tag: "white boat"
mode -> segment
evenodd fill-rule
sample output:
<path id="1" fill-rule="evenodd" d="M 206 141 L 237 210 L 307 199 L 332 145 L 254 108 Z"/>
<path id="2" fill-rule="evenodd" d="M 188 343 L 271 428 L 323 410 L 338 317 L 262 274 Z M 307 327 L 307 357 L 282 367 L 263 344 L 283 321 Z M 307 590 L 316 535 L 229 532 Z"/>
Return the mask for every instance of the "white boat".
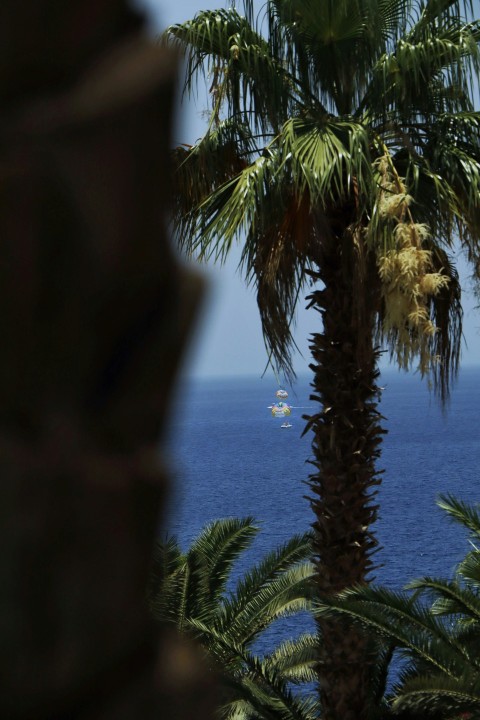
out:
<path id="1" fill-rule="evenodd" d="M 281 428 L 288 428 L 292 427 L 292 424 L 288 422 L 284 422 L 283 424 L 282 422 Z"/>

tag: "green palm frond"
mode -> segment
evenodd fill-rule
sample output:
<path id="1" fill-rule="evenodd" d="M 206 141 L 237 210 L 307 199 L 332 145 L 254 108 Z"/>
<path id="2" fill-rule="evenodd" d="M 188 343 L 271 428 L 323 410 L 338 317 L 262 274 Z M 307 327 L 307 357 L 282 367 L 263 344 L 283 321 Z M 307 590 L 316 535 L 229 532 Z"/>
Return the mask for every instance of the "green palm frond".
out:
<path id="1" fill-rule="evenodd" d="M 422 79 L 427 83 L 442 72 L 446 74 L 446 83 L 462 85 L 467 75 L 464 61 L 466 57 L 473 65 L 472 70 L 477 66 L 479 57 L 476 45 L 479 39 L 479 32 L 480 28 L 477 23 L 462 24 L 447 21 L 425 24 L 422 19 L 396 47 L 396 56 L 398 64 L 402 73 L 408 74 L 413 82 L 417 83 Z"/>
<path id="2" fill-rule="evenodd" d="M 443 140 L 439 137 L 439 141 L 432 154 L 431 159 L 437 172 L 441 170 L 445 182 L 452 186 L 456 183 L 458 195 L 462 201 L 461 209 L 467 212 L 465 224 L 468 230 L 471 225 L 475 234 L 478 228 L 479 199 L 478 194 L 480 187 L 480 164 L 478 158 L 478 145 L 469 149 L 450 143 L 449 138 L 444 136 Z M 472 210 L 474 214 L 475 223 L 472 223 Z"/>
<path id="3" fill-rule="evenodd" d="M 271 187 L 275 196 L 274 174 L 275 167 L 272 156 L 262 155 L 244 169 L 234 178 L 221 186 L 202 203 L 198 209 L 199 220 L 198 227 L 198 239 L 202 255 L 212 254 L 221 259 L 227 254 L 234 240 L 257 228 L 257 213 L 264 208 L 260 206 L 266 189 Z"/>
<path id="4" fill-rule="evenodd" d="M 251 644 L 260 633 L 275 620 L 306 610 L 310 609 L 311 605 L 309 597 L 312 593 L 312 579 L 314 572 L 314 566 L 308 563 L 303 563 L 297 567 L 285 571 L 278 577 L 261 586 L 255 595 L 250 596 L 249 602 L 241 601 L 241 610 L 235 601 L 225 600 L 224 611 L 219 622 L 221 628 L 238 642 L 242 642 L 247 645 Z"/>
<path id="5" fill-rule="evenodd" d="M 428 609 L 420 606 L 411 598 L 390 593 L 384 590 L 375 591 L 368 601 L 362 588 L 350 595 L 324 604 L 331 609 L 320 611 L 351 618 L 359 622 L 370 632 L 389 639 L 395 644 L 396 650 L 410 662 L 391 691 L 391 705 L 394 711 L 407 711 L 424 712 L 426 716 L 449 718 L 452 707 L 471 710 L 476 707 L 480 713 L 478 689 L 480 680 L 478 663 L 476 659 L 478 643 L 478 628 L 469 643 L 442 621 L 438 622 Z M 439 707 L 443 708 L 444 714 L 435 715 Z"/>
<path id="6" fill-rule="evenodd" d="M 265 627 L 276 618 L 310 608 L 313 591 L 312 579 L 314 572 L 313 564 L 308 561 L 312 551 L 310 534 L 295 536 L 286 543 L 266 555 L 261 562 L 245 573 L 238 582 L 234 594 L 225 598 L 217 625 L 226 631 L 236 642 L 251 643 Z"/>
<path id="7" fill-rule="evenodd" d="M 458 577 L 466 581 L 469 587 L 473 588 L 476 593 L 480 592 L 480 550 L 476 548 L 465 556 L 462 562 L 460 562 L 457 568 L 457 573 Z"/>
<path id="8" fill-rule="evenodd" d="M 396 43 L 380 57 L 372 69 L 369 85 L 359 106 L 359 112 L 367 111 L 390 122 L 396 118 L 399 124 L 414 127 L 423 118 L 428 120 L 442 112 L 455 112 L 472 109 L 472 82 L 479 70 L 479 53 L 477 47 L 480 35 L 478 23 L 469 24 L 458 21 L 458 15 L 453 22 L 448 13 L 437 3 L 437 9 L 433 12 L 433 3 L 428 3 L 428 13 L 423 13 L 409 31 L 396 36 Z M 427 126 L 422 134 L 429 135 Z"/>
<path id="9" fill-rule="evenodd" d="M 240 611 L 249 599 L 257 594 L 264 586 L 281 577 L 286 572 L 301 563 L 305 563 L 309 571 L 312 564 L 308 562 L 312 552 L 312 538 L 310 532 L 305 534 L 292 536 L 289 540 L 267 553 L 261 561 L 243 575 L 238 581 L 235 592 L 238 599 L 235 606 L 236 612 Z"/>
<path id="10" fill-rule="evenodd" d="M 190 22 L 169 27 L 166 32 L 166 38 L 180 45 L 186 51 L 187 61 L 185 91 L 191 94 L 200 74 L 209 79 L 212 102 L 211 122 L 221 118 L 221 109 L 224 105 L 228 116 L 238 116 L 261 132 L 268 132 L 278 124 L 278 118 L 283 116 L 295 95 L 295 78 L 286 74 L 284 66 L 272 54 L 267 40 L 252 27 L 247 17 L 243 17 L 233 8 L 199 12 Z"/>
<path id="11" fill-rule="evenodd" d="M 425 675 L 427 676 L 417 676 L 405 682 L 397 696 L 393 700 L 392 707 L 395 712 L 413 712 L 422 717 L 446 718 L 444 719 L 459 717 L 463 712 L 470 718 L 478 718 L 480 714 L 480 679 L 478 675 L 469 677 L 456 678 L 440 676 Z"/>
<path id="12" fill-rule="evenodd" d="M 408 23 L 412 21 L 412 3 L 406 3 L 401 0 L 380 0 L 379 2 L 371 6 L 371 13 L 378 13 L 378 22 L 385 41 L 389 41 L 391 38 L 403 35 Z"/>
<path id="13" fill-rule="evenodd" d="M 275 648 L 275 650 L 264 658 L 265 665 L 290 683 L 294 683 L 315 682 L 317 678 L 315 667 L 318 660 L 318 645 L 319 639 L 317 635 L 311 634 L 304 634 L 293 640 L 287 640 Z"/>
<path id="14" fill-rule="evenodd" d="M 251 717 L 255 717 L 276 720 L 280 718 L 286 720 L 318 720 L 317 703 L 311 698 L 304 699 L 292 693 L 283 677 L 271 665 L 255 656 L 242 645 L 237 643 L 230 638 L 195 620 L 194 624 L 199 634 L 206 638 L 206 644 L 211 654 L 216 657 L 224 668 L 225 657 L 236 657 L 241 659 L 241 670 L 236 670 L 227 676 L 227 686 L 234 690 L 240 701 L 236 700 L 230 702 L 225 709 L 226 713 L 237 711 L 244 705 L 244 712 L 252 712 Z"/>
<path id="15" fill-rule="evenodd" d="M 408 3 L 393 0 L 377 1 L 363 0 L 356 2 L 317 3 L 312 0 L 294 2 L 270 2 L 272 17 L 278 21 L 271 26 L 281 31 L 276 45 L 283 46 L 284 59 L 291 71 L 301 77 L 303 86 L 315 88 L 315 94 L 323 106 L 333 113 L 344 116 L 350 114 L 359 103 L 369 79 L 372 65 L 385 50 L 389 39 L 404 27 L 408 13 Z"/>
<path id="16" fill-rule="evenodd" d="M 188 238 L 189 249 L 202 259 L 214 258 L 222 262 L 236 240 L 243 240 L 244 248 L 241 259 L 241 266 L 248 281 L 256 286 L 258 303 L 268 351 L 273 353 L 277 366 L 288 374 L 291 373 L 290 349 L 293 343 L 291 325 L 300 290 L 306 280 L 304 271 L 308 264 L 308 249 L 314 242 L 314 219 L 310 212 L 310 201 L 305 201 L 295 188 L 295 183 L 285 184 L 285 169 L 282 151 L 271 147 L 240 171 L 231 179 L 222 184 L 197 206 L 193 206 L 188 214 L 184 214 L 181 227 Z"/>
<path id="17" fill-rule="evenodd" d="M 351 196 L 353 192 L 360 193 L 364 187 L 370 188 L 372 184 L 372 169 L 369 148 L 371 139 L 366 128 L 362 125 L 351 122 L 324 120 L 306 120 L 298 118 L 290 120 L 284 125 L 280 141 L 284 162 L 289 169 L 300 196 L 307 192 L 313 206 L 334 204 Z"/>
<path id="18" fill-rule="evenodd" d="M 197 616 L 210 618 L 217 608 L 219 601 L 223 595 L 234 564 L 240 556 L 250 545 L 258 532 L 259 528 L 254 525 L 251 517 L 241 518 L 230 518 L 214 521 L 206 526 L 193 542 L 187 554 L 187 560 L 195 580 L 195 590 L 197 605 L 201 610 Z"/>
<path id="19" fill-rule="evenodd" d="M 342 593 L 335 599 L 322 600 L 317 612 L 319 616 L 328 615 L 332 610 L 335 615 L 343 615 L 364 625 L 368 630 L 394 641 L 399 647 L 404 648 L 420 658 L 433 669 L 437 669 L 448 676 L 454 676 L 456 667 L 463 663 L 462 651 L 451 644 L 449 634 L 444 625 L 424 607 L 419 602 L 403 593 L 399 593 L 383 588 L 373 588 L 363 587 Z"/>
<path id="20" fill-rule="evenodd" d="M 172 537 L 165 543 L 156 543 L 148 593 L 148 601 L 154 616 L 158 619 L 176 623 L 181 628 L 192 618 L 211 618 L 216 611 L 232 569 L 233 565 L 245 549 L 249 547 L 259 529 L 253 525 L 252 517 L 240 519 L 233 518 L 216 521 L 206 526 L 202 532 L 194 541 L 186 553 L 181 553 L 176 540 Z"/>
<path id="21" fill-rule="evenodd" d="M 467 589 L 462 586 L 461 597 L 457 599 L 456 592 L 450 593 L 441 591 L 441 589 L 435 588 L 439 592 L 435 596 L 431 606 L 431 611 L 433 615 L 457 616 L 460 623 L 460 614 L 465 613 L 462 617 L 462 625 L 476 625 L 480 627 L 477 617 L 478 615 L 478 597 L 477 593 L 480 586 L 478 581 L 479 569 L 478 558 L 475 563 L 475 571 L 476 577 L 473 581 L 463 571 L 464 561 L 458 565 L 456 573 L 458 583 L 463 583 L 464 579 L 468 583 L 467 588 L 471 590 L 468 597 L 463 597 Z M 468 606 L 472 604 L 475 609 L 472 613 Z M 456 590 L 461 586 L 456 585 L 454 589 Z M 424 589 L 428 592 L 428 586 Z"/>
<path id="22" fill-rule="evenodd" d="M 196 638 L 207 652 L 212 664 L 218 667 L 230 697 L 223 714 L 231 720 L 283 717 L 287 719 L 308 720 L 313 717 L 309 710 L 311 702 L 295 697 L 287 686 L 287 682 L 299 685 L 312 679 L 313 639 L 306 636 L 287 643 L 262 662 L 248 648 L 276 619 L 310 609 L 312 604 L 314 566 L 308 560 L 312 551 L 310 534 L 296 536 L 268 554 L 240 578 L 234 591 L 227 590 L 234 564 L 250 545 L 259 530 L 252 518 L 218 520 L 208 524 L 192 542 L 188 550 L 182 553 L 174 537 L 156 546 L 147 599 L 154 618 L 159 621 L 174 623 L 180 631 Z"/>
<path id="23" fill-rule="evenodd" d="M 156 544 L 153 550 L 151 568 L 147 590 L 147 602 L 152 613 L 156 616 L 175 622 L 178 605 L 178 601 L 181 591 L 185 569 L 185 557 L 181 551 L 176 538 L 170 537 L 165 542 Z"/>
<path id="24" fill-rule="evenodd" d="M 248 158 L 255 150 L 255 144 L 250 134 L 249 127 L 232 120 L 226 120 L 205 134 L 194 147 L 177 147 L 173 153 L 175 189 L 174 196 L 175 204 L 173 210 L 175 219 L 181 239 L 181 247 L 189 255 L 195 250 L 195 245 L 189 237 L 195 237 L 196 210 L 215 188 L 232 179 L 246 167 Z"/>
<path id="25" fill-rule="evenodd" d="M 396 648 L 396 642 L 391 639 L 381 638 L 369 633 L 367 637 L 369 647 L 367 652 L 376 660 L 367 667 L 369 671 L 366 680 L 369 689 L 368 693 L 369 707 L 369 719 L 374 720 L 382 720 L 389 715 L 389 707 L 388 700 L 390 683 L 391 683 L 390 675 L 394 656 Z"/>
<path id="26" fill-rule="evenodd" d="M 448 601 L 454 609 L 454 614 L 461 614 L 480 623 L 480 597 L 474 592 L 470 591 L 468 587 L 462 587 L 455 581 L 450 581 L 428 577 L 424 577 L 407 584 L 406 588 L 412 590 L 419 590 L 433 594 L 437 601 Z"/>
<path id="27" fill-rule="evenodd" d="M 437 502 L 438 506 L 447 513 L 450 518 L 464 526 L 470 533 L 473 538 L 480 541 L 480 514 L 478 507 L 461 500 L 450 494 L 441 494 Z"/>
<path id="28" fill-rule="evenodd" d="M 442 16 L 449 18 L 465 17 L 469 14 L 473 14 L 474 4 L 472 0 L 430 0 L 426 3 L 422 3 L 421 8 L 421 21 L 428 25 L 434 23 L 436 19 Z"/>
<path id="29" fill-rule="evenodd" d="M 222 580 L 230 572 L 232 564 L 244 550 L 248 548 L 259 531 L 259 527 L 255 525 L 252 517 L 243 518 L 229 518 L 218 520 L 208 523 L 194 540 L 188 552 L 201 555 L 205 560 L 211 576 L 219 576 Z"/>

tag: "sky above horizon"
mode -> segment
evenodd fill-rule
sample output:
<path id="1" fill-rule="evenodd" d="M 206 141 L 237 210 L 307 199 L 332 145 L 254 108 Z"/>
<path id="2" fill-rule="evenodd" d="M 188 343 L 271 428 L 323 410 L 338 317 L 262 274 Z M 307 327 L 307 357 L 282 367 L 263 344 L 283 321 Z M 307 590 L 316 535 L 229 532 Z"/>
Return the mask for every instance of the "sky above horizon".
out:
<path id="1" fill-rule="evenodd" d="M 262 337 L 260 322 L 253 288 L 247 288 L 238 271 L 240 248 L 235 248 L 224 266 L 202 266 L 201 272 L 206 276 L 208 289 L 184 365 L 184 373 L 188 376 L 204 377 L 215 376 L 250 375 L 261 376 L 267 363 L 267 355 Z M 147 12 L 153 35 L 169 25 L 187 20 L 203 9 L 213 9 L 233 5 L 232 0 L 136 0 L 135 4 Z M 174 124 L 173 142 L 193 144 L 202 134 L 205 123 L 203 113 L 208 98 L 199 91 L 198 102 L 179 103 Z M 463 291 L 464 321 L 464 342 L 462 356 L 462 365 L 478 364 L 480 360 L 480 310 L 475 309 L 476 301 L 466 282 Z M 308 367 L 309 362 L 308 337 L 313 332 L 318 332 L 321 326 L 318 313 L 305 310 L 305 302 L 300 300 L 295 324 L 294 337 L 300 351 L 294 354 L 294 367 L 297 374 L 301 375 L 309 372 Z M 460 258 L 459 267 L 461 275 L 466 275 L 466 263 Z M 388 367 L 388 359 L 386 355 L 381 366 Z M 237 7 L 242 7 L 239 0 Z"/>

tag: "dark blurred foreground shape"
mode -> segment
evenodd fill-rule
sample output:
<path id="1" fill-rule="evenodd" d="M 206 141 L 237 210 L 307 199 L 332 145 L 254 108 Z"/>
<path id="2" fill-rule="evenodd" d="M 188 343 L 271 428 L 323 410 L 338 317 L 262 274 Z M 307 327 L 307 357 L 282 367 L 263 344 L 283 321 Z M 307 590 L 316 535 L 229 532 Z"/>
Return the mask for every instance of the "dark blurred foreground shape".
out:
<path id="1" fill-rule="evenodd" d="M 120 0 L 3 0 L 0 9 L 0 142 L 0 513 L 0 719 L 9 720 L 211 718 L 211 689 L 193 651 L 172 636 L 160 638 L 149 622 L 144 599 L 151 547 L 158 525 L 166 481 L 159 467 L 158 448 L 175 373 L 200 293 L 200 282 L 177 264 L 166 239 L 165 219 L 170 183 L 168 154 L 176 59 L 142 37 L 142 20 Z"/>

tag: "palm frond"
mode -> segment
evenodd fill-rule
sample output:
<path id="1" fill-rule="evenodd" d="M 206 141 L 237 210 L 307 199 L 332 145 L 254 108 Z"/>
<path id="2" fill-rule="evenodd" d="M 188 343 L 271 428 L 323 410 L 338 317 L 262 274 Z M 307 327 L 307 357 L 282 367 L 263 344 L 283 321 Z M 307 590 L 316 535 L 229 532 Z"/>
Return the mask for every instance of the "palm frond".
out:
<path id="1" fill-rule="evenodd" d="M 216 612 L 234 563 L 245 549 L 249 547 L 258 530 L 253 524 L 252 518 L 218 520 L 208 525 L 194 541 L 186 553 L 182 553 L 175 538 L 168 539 L 165 543 L 157 542 L 154 552 L 147 595 L 147 601 L 156 620 L 173 622 L 182 629 L 191 618 L 201 618 L 206 621 Z"/>
<path id="2" fill-rule="evenodd" d="M 289 169 L 300 196 L 308 193 L 312 207 L 336 205 L 357 192 L 369 191 L 373 181 L 373 176 L 370 158 L 370 138 L 367 130 L 363 125 L 350 122 L 326 120 L 307 120 L 298 118 L 289 120 L 284 126 L 280 140 L 284 163 Z M 357 201 L 361 207 L 361 198 L 357 196 Z"/>
<path id="3" fill-rule="evenodd" d="M 236 595 L 246 600 L 255 595 L 260 589 L 271 581 L 281 577 L 283 573 L 300 563 L 308 562 L 312 553 L 312 537 L 310 532 L 294 536 L 269 552 L 237 582 Z M 241 610 L 241 602 L 236 607 Z"/>
<path id="4" fill-rule="evenodd" d="M 293 694 L 281 676 L 272 667 L 252 654 L 242 645 L 221 633 L 196 621 L 194 624 L 198 630 L 207 640 L 207 644 L 213 655 L 217 657 L 225 669 L 225 657 L 237 657 L 242 659 L 242 669 L 227 674 L 227 683 L 241 701 L 251 706 L 256 714 L 254 717 L 288 720 L 316 720 L 317 703 L 312 699 L 303 699 Z"/>
<path id="5" fill-rule="evenodd" d="M 250 545 L 258 530 L 252 518 L 218 520 L 208 524 L 192 542 L 188 550 L 182 554 L 175 537 L 157 545 L 147 597 L 153 616 L 157 621 L 174 623 L 179 630 L 196 639 L 206 651 L 212 665 L 218 667 L 228 699 L 222 715 L 229 720 L 254 720 L 284 717 L 288 720 L 313 720 L 313 702 L 294 696 L 287 684 L 293 682 L 297 685 L 312 679 L 312 640 L 306 637 L 287 643 L 263 661 L 250 652 L 249 647 L 262 631 L 269 627 L 275 619 L 311 608 L 313 565 L 307 561 L 311 554 L 311 536 L 307 534 L 295 536 L 268 554 L 238 581 L 235 591 L 227 591 L 227 581 L 231 579 L 233 564 Z"/>
<path id="6" fill-rule="evenodd" d="M 256 288 L 257 300 L 267 351 L 278 371 L 286 374 L 287 378 L 294 378 L 291 362 L 291 350 L 295 345 L 292 329 L 300 293 L 306 282 L 306 271 L 310 265 L 309 250 L 315 244 L 317 237 L 315 221 L 308 195 L 299 196 L 294 185 L 285 183 L 278 150 L 273 161 L 277 169 L 271 176 L 268 195 L 263 197 L 257 225 L 251 226 L 245 240 L 240 263 L 247 282 Z"/>
<path id="7" fill-rule="evenodd" d="M 216 608 L 225 590 L 233 565 L 239 557 L 251 544 L 260 529 L 254 525 L 253 517 L 245 518 L 230 518 L 218 520 L 208 524 L 195 539 L 187 554 L 187 560 L 192 569 L 192 573 L 196 571 L 198 604 L 203 606 L 197 617 L 210 617 Z"/>
<path id="8" fill-rule="evenodd" d="M 276 620 L 311 608 L 312 580 L 314 569 L 313 564 L 303 563 L 296 567 L 284 572 L 278 577 L 261 586 L 255 595 L 250 597 L 249 602 L 242 601 L 242 609 L 238 608 L 235 602 L 225 601 L 224 610 L 220 618 L 219 623 L 226 633 L 237 641 L 249 646 L 266 627 Z"/>
<path id="9" fill-rule="evenodd" d="M 293 2 L 270 2 L 271 12 L 270 33 L 276 35 L 276 47 L 283 47 L 284 60 L 293 73 L 299 76 L 304 87 L 315 88 L 315 94 L 322 107 L 332 113 L 344 116 L 351 114 L 363 95 L 373 64 L 385 51 L 389 38 L 405 26 L 409 4 L 395 0 L 366 0 L 355 2 L 318 3 L 313 0 L 291 1 Z M 355 67 L 355 75 L 350 71 Z"/>
<path id="10" fill-rule="evenodd" d="M 432 592 L 437 599 L 449 601 L 455 609 L 455 614 L 460 613 L 479 622 L 480 620 L 480 598 L 475 593 L 464 587 L 460 587 L 457 582 L 428 577 L 424 577 L 407 583 L 406 589 L 419 590 L 423 592 Z"/>
<path id="11" fill-rule="evenodd" d="M 192 20 L 180 25 L 171 25 L 166 32 L 166 38 L 184 48 L 187 59 L 185 90 L 189 95 L 195 90 L 199 75 L 210 78 L 210 92 L 212 99 L 211 122 L 220 120 L 224 108 L 228 117 L 237 116 L 261 132 L 267 132 L 278 126 L 278 118 L 284 116 L 295 95 L 295 78 L 286 74 L 284 66 L 272 55 L 268 42 L 252 26 L 247 17 L 243 17 L 233 8 L 199 12 Z"/>
<path id="12" fill-rule="evenodd" d="M 241 262 L 247 281 L 255 285 L 265 340 L 279 370 L 292 375 L 290 352 L 293 343 L 291 326 L 300 290 L 304 282 L 309 246 L 314 242 L 314 225 L 309 206 L 294 189 L 294 184 L 286 185 L 284 179 L 283 160 L 280 153 L 271 148 L 258 157 L 230 180 L 222 184 L 184 218 L 178 229 L 189 236 L 189 246 L 201 258 L 214 258 L 222 262 L 235 241 L 245 239 Z"/>
<path id="13" fill-rule="evenodd" d="M 179 146 L 173 151 L 174 179 L 174 205 L 173 210 L 177 240 L 181 248 L 189 255 L 195 251 L 195 243 L 192 241 L 195 235 L 197 209 L 206 198 L 219 186 L 235 177 L 246 167 L 248 158 L 255 150 L 255 143 L 251 136 L 249 127 L 232 120 L 226 120 L 208 131 L 195 146 Z"/>
<path id="14" fill-rule="evenodd" d="M 478 717 L 480 712 L 480 680 L 479 676 L 456 678 L 434 675 L 427 675 L 412 678 L 404 683 L 392 703 L 393 711 L 401 713 L 407 711 L 418 713 L 421 717 L 450 718 L 457 717 L 464 713 L 470 718 Z"/>
<path id="15" fill-rule="evenodd" d="M 465 581 L 476 593 L 480 593 L 480 550 L 477 548 L 467 554 L 465 558 L 458 564 L 456 573 L 459 580 Z"/>
<path id="16" fill-rule="evenodd" d="M 185 557 L 181 551 L 176 538 L 170 537 L 164 542 L 155 544 L 152 555 L 152 559 L 147 590 L 147 603 L 154 617 L 163 620 L 169 620 L 175 623 L 177 618 L 178 600 L 181 589 L 185 567 Z"/>
<path id="17" fill-rule="evenodd" d="M 442 622 L 438 621 L 430 612 L 413 598 L 382 588 L 361 587 L 341 594 L 338 598 L 323 600 L 316 611 L 319 617 L 333 611 L 335 615 L 344 615 L 361 624 L 369 630 L 383 637 L 392 639 L 399 647 L 404 648 L 420 658 L 429 665 L 431 669 L 436 669 L 448 676 L 455 676 L 455 668 L 462 665 L 464 659 L 461 651 L 450 642 L 450 637 Z"/>
<path id="18" fill-rule="evenodd" d="M 459 523 L 469 530 L 472 536 L 476 539 L 480 541 L 480 513 L 477 507 L 459 499 L 450 494 L 440 494 L 436 504 L 448 514 L 451 519 Z"/>
<path id="19" fill-rule="evenodd" d="M 315 682 L 317 678 L 316 669 L 316 664 L 318 660 L 318 647 L 319 639 L 317 635 L 309 634 L 304 634 L 293 640 L 288 640 L 277 646 L 273 652 L 264 657 L 265 666 L 272 668 L 276 674 L 278 674 L 290 683 L 294 683 Z"/>
<path id="20" fill-rule="evenodd" d="M 442 138 L 438 137 L 438 144 L 427 148 L 426 156 L 430 161 L 432 170 L 439 175 L 444 183 L 455 189 L 454 209 L 457 228 L 461 218 L 464 239 L 468 240 L 469 235 L 477 236 L 479 224 L 480 203 L 478 195 L 480 188 L 480 144 L 478 137 L 467 147 L 457 141 L 452 142 L 450 135 L 444 134 Z M 439 204 L 439 208 L 442 212 L 443 207 Z"/>
<path id="21" fill-rule="evenodd" d="M 395 117 L 404 125 L 413 127 L 423 118 L 431 121 L 440 112 L 458 112 L 472 110 L 473 80 L 478 73 L 480 56 L 477 45 L 480 38 L 478 23 L 459 22 L 459 16 L 452 17 L 437 3 L 430 2 L 427 9 L 409 31 L 397 37 L 395 44 L 379 58 L 372 70 L 369 85 L 357 111 L 357 117 L 366 110 L 384 122 Z M 433 11 L 435 3 L 438 9 Z"/>
<path id="22" fill-rule="evenodd" d="M 310 534 L 295 536 L 286 543 L 269 553 L 239 580 L 234 594 L 225 599 L 218 622 L 237 642 L 250 643 L 273 619 L 308 608 L 313 594 L 312 578 L 314 573 L 314 567 L 308 560 L 312 551 Z"/>

